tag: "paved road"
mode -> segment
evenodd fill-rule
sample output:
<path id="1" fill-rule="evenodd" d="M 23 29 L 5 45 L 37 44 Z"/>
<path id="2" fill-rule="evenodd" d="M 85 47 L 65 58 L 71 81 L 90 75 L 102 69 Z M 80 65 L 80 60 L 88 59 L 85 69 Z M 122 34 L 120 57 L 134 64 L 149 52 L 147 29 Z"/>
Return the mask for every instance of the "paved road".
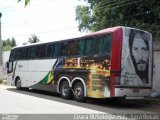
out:
<path id="1" fill-rule="evenodd" d="M 68 116 L 74 119 L 78 118 L 76 117 L 89 117 L 87 116 L 77 116 L 74 114 L 108 114 L 112 115 L 119 114 L 148 114 L 153 113 L 157 114 L 158 112 L 160 115 L 160 106 L 155 105 L 151 104 L 143 104 L 127 102 L 115 102 L 103 100 L 88 100 L 87 103 L 80 103 L 73 100 L 66 100 L 62 99 L 59 95 L 42 91 L 33 90 L 27 91 L 23 91 L 17 90 L 13 87 L 4 86 L 0 85 L 0 114 L 4 115 L 5 114 L 50 114 L 46 117 L 53 118 L 52 114 L 73 114 L 72 116 Z M 40 118 L 45 119 L 42 115 L 39 115 Z M 26 116 L 26 120 L 29 119 Z M 66 120 L 66 115 L 64 118 Z M 54 116 L 56 120 L 57 118 L 56 117 Z M 57 116 L 60 117 L 60 115 Z M 1 120 L 2 116 L 0 119 Z"/>

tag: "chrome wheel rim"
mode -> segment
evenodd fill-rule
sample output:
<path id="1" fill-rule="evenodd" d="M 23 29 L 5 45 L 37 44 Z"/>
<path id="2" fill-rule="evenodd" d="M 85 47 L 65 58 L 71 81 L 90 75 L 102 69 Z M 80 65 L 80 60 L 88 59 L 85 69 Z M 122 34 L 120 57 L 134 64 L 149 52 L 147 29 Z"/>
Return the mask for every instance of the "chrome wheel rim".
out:
<path id="1" fill-rule="evenodd" d="M 21 86 L 21 81 L 19 80 L 18 79 L 16 84 L 17 88 L 20 88 Z"/>
<path id="2" fill-rule="evenodd" d="M 82 88 L 79 86 L 75 88 L 75 94 L 76 98 L 78 98 L 82 96 Z"/>
<path id="3" fill-rule="evenodd" d="M 68 94 L 69 88 L 67 85 L 64 85 L 62 89 L 62 94 L 65 96 Z"/>

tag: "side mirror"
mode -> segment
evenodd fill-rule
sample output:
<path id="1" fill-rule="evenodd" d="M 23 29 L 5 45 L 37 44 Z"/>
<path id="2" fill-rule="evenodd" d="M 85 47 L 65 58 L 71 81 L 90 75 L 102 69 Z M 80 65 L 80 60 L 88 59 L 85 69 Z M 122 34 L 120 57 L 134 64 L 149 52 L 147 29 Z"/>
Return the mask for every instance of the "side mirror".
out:
<path id="1" fill-rule="evenodd" d="M 13 61 L 5 63 L 7 64 L 7 74 L 13 72 Z"/>
<path id="2" fill-rule="evenodd" d="M 6 66 L 8 70 L 9 67 L 9 62 L 6 62 Z"/>

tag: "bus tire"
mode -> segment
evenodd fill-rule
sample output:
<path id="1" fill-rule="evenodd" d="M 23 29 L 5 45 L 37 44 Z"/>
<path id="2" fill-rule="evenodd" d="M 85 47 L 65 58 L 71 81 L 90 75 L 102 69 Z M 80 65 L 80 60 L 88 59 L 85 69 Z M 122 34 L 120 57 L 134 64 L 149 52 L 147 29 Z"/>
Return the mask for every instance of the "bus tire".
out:
<path id="1" fill-rule="evenodd" d="M 17 78 L 16 80 L 16 84 L 15 84 L 17 89 L 20 90 L 22 89 L 21 85 L 21 81 L 20 78 Z"/>
<path id="2" fill-rule="evenodd" d="M 62 83 L 60 85 L 60 94 L 63 99 L 71 99 L 72 97 L 72 91 L 70 87 L 68 82 L 66 81 L 62 81 Z"/>
<path id="3" fill-rule="evenodd" d="M 75 83 L 75 85 L 73 87 L 74 95 L 74 99 L 79 102 L 86 102 L 86 99 L 84 95 L 84 87 L 82 83 L 83 82 L 79 82 Z"/>

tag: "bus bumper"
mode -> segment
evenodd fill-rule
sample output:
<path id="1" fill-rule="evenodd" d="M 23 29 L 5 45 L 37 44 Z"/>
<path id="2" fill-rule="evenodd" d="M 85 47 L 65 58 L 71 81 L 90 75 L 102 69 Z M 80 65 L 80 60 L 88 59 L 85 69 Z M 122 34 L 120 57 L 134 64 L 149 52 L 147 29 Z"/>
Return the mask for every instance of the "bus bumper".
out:
<path id="1" fill-rule="evenodd" d="M 149 89 L 145 88 L 146 89 L 142 88 L 115 88 L 115 97 L 125 97 L 127 99 L 143 99 L 143 97 L 146 97 L 151 95 L 151 91 L 152 89 L 147 88 Z"/>

